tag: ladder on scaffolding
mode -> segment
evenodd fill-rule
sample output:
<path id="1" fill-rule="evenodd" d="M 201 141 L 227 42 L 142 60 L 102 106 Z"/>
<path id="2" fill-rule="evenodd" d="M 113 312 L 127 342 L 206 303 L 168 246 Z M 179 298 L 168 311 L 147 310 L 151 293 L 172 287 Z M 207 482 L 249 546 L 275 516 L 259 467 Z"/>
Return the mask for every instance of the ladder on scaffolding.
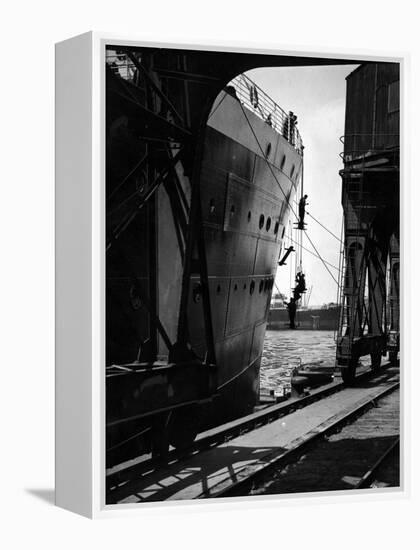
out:
<path id="1" fill-rule="evenodd" d="M 342 243 L 339 265 L 339 277 L 338 302 L 341 306 L 336 336 L 337 350 L 337 364 L 341 369 L 342 377 L 345 382 L 352 382 L 354 378 L 359 359 L 363 355 L 371 354 L 372 368 L 376 368 L 380 364 L 383 347 L 383 333 L 378 322 L 386 313 L 381 305 L 381 311 L 372 312 L 377 307 L 375 290 L 379 277 L 372 281 L 370 263 L 377 269 L 381 266 L 376 263 L 371 249 L 369 216 L 365 216 L 365 209 L 369 208 L 369 192 L 366 188 L 364 170 L 350 170 L 343 173 L 343 205 L 344 213 Z M 375 313 L 376 325 L 373 329 L 372 317 Z"/>

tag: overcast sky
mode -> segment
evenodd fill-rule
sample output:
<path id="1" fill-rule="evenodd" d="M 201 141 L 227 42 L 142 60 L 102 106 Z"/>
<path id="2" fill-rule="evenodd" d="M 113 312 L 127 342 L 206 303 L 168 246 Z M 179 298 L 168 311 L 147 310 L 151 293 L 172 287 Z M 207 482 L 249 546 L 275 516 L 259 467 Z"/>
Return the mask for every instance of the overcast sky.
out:
<path id="1" fill-rule="evenodd" d="M 340 139 L 344 132 L 346 77 L 357 65 L 332 66 L 279 68 L 265 68 L 253 70 L 247 73 L 275 102 L 287 112 L 291 109 L 298 117 L 298 127 L 305 145 L 304 156 L 304 191 L 308 196 L 308 205 L 307 210 L 336 235 L 340 236 L 342 220 L 341 193 L 341 179 L 338 172 L 342 167 L 342 161 L 339 155 L 342 150 Z M 308 287 L 313 287 L 309 305 L 316 305 L 336 301 L 337 286 L 320 260 L 303 250 L 303 269 L 305 273 Z M 307 216 L 307 232 L 321 255 L 328 262 L 338 267 L 340 243 L 330 235 L 311 218 Z M 294 259 L 285 267 L 279 267 L 276 278 L 276 283 L 282 292 L 290 297 L 290 263 L 295 264 Z M 313 251 L 308 239 L 304 235 L 303 246 Z M 337 278 L 339 272 L 330 267 L 332 274 Z"/>

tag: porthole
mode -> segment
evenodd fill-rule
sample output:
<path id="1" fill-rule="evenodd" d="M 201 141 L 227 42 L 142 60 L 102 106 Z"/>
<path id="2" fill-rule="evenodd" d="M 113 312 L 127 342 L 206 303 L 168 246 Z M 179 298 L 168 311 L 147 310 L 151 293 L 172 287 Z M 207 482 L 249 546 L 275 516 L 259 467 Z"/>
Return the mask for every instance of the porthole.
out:
<path id="1" fill-rule="evenodd" d="M 142 306 L 142 302 L 140 297 L 138 293 L 138 289 L 137 289 L 136 285 L 132 285 L 129 292 L 131 306 L 132 306 L 133 310 L 137 310 Z"/>
<path id="2" fill-rule="evenodd" d="M 264 282 L 265 281 L 261 280 L 259 286 L 259 293 L 262 293 L 264 286 Z"/>
<path id="3" fill-rule="evenodd" d="M 234 291 L 237 291 L 238 287 L 239 286 L 235 283 L 234 287 Z"/>
<path id="4" fill-rule="evenodd" d="M 232 218 L 234 216 L 235 212 L 235 207 L 233 204 L 230 209 L 230 217 Z"/>
<path id="5" fill-rule="evenodd" d="M 251 221 L 251 211 L 248 211 L 247 219 L 248 223 Z"/>
<path id="6" fill-rule="evenodd" d="M 259 227 L 261 230 L 264 226 L 265 218 L 263 214 L 261 214 L 259 221 Z"/>
<path id="7" fill-rule="evenodd" d="M 244 283 L 243 288 L 243 290 L 246 290 L 247 286 L 246 283 Z"/>
<path id="8" fill-rule="evenodd" d="M 221 287 L 222 286 L 218 285 L 216 291 L 217 294 L 220 294 L 221 292 Z"/>
<path id="9" fill-rule="evenodd" d="M 277 235 L 279 228 L 279 223 L 278 220 L 275 224 L 274 229 L 274 234 Z"/>
<path id="10" fill-rule="evenodd" d="M 250 288 L 249 290 L 251 296 L 254 292 L 255 288 L 255 282 L 253 279 L 250 284 Z"/>
<path id="11" fill-rule="evenodd" d="M 271 219 L 272 218 L 268 217 L 266 223 L 266 231 L 270 231 L 269 230 L 271 226 Z"/>
<path id="12" fill-rule="evenodd" d="M 286 155 L 283 155 L 283 156 L 280 167 L 281 169 L 282 171 L 285 165 L 286 159 Z"/>
<path id="13" fill-rule="evenodd" d="M 270 154 L 271 150 L 271 146 L 272 148 L 270 141 L 267 145 L 266 150 L 265 157 L 268 158 Z"/>
<path id="14" fill-rule="evenodd" d="M 201 284 L 196 284 L 193 289 L 193 299 L 194 303 L 199 303 L 201 300 L 202 293 L 202 289 Z"/>

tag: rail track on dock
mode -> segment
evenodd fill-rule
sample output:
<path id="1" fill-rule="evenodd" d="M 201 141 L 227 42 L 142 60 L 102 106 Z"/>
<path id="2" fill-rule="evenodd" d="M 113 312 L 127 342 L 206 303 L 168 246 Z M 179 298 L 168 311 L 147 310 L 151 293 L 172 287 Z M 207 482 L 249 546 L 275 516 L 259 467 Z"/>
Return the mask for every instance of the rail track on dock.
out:
<path id="1" fill-rule="evenodd" d="M 375 401 L 396 390 L 399 384 L 398 369 L 386 364 L 378 370 L 360 373 L 351 389 L 339 381 L 314 390 L 308 395 L 264 408 L 260 411 L 200 434 L 192 447 L 181 451 L 171 450 L 165 461 L 144 457 L 139 462 L 110 470 L 107 474 L 106 504 L 125 502 L 138 502 L 182 498 L 206 498 L 249 494 L 258 479 L 284 464 L 294 460 L 310 445 L 352 421 L 375 404 Z M 342 392 L 353 393 L 357 397 L 359 389 L 363 396 L 350 410 L 339 411 L 308 430 L 302 425 L 303 433 L 285 445 L 271 449 L 269 432 L 262 445 L 261 435 L 264 430 L 278 434 L 296 412 L 303 418 L 311 416 L 312 410 L 306 415 L 304 409 L 316 406 L 321 409 L 328 405 L 328 398 L 339 403 Z M 255 433 L 255 452 L 243 452 L 250 449 L 249 441 L 253 439 Z M 244 437 L 248 440 L 244 449 L 239 448 Z M 194 488 L 189 490 L 188 478 Z"/>
<path id="2" fill-rule="evenodd" d="M 370 488 L 377 488 L 383 486 L 384 480 L 394 477 L 394 464 L 396 460 L 399 460 L 400 440 L 400 436 L 395 436 L 386 449 L 372 467 L 368 469 L 358 482 L 355 488 L 359 489 Z M 392 470 L 390 474 L 385 470 L 390 468 Z M 390 486 L 393 486 L 392 480 L 391 483 L 386 484 Z"/>
<path id="3" fill-rule="evenodd" d="M 282 455 L 278 455 L 261 467 L 242 472 L 235 483 L 214 489 L 214 496 L 241 496 L 245 495 L 297 493 L 385 487 L 394 487 L 399 485 L 399 473 L 392 467 L 390 473 L 379 473 L 392 455 L 395 463 L 395 453 L 399 453 L 399 382 L 394 382 L 382 390 L 372 401 L 364 400 L 342 415 L 328 420 L 311 433 L 306 434 L 299 440 L 292 442 Z"/>

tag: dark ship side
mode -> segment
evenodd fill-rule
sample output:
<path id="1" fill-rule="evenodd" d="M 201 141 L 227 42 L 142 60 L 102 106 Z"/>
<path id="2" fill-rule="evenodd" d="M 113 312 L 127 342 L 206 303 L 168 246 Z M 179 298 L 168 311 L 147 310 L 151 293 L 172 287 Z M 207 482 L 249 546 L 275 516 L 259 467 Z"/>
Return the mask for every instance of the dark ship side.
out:
<path id="1" fill-rule="evenodd" d="M 303 159 L 303 147 L 293 116 L 287 114 L 245 75 L 239 75 L 220 92 L 209 115 L 201 144 L 201 162 L 192 164 L 190 147 L 179 119 L 186 117 L 185 106 L 171 102 L 171 87 L 185 85 L 166 73 L 153 56 L 108 48 L 106 82 L 106 222 L 107 240 L 106 273 L 106 455 L 107 467 L 145 452 L 164 453 L 169 444 L 179 448 L 188 445 L 199 431 L 253 411 L 259 395 L 259 371 L 272 290 L 291 200 L 300 181 Z M 199 185 L 190 185 L 195 177 Z"/>

